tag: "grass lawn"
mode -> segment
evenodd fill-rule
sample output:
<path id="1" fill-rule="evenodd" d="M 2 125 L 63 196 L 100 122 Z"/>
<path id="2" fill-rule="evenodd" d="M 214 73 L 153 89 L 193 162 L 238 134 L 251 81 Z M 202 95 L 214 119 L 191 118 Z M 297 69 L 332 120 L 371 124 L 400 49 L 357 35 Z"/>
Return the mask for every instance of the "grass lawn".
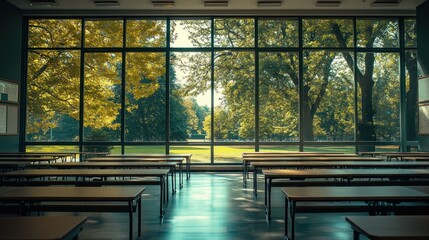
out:
<path id="1" fill-rule="evenodd" d="M 254 147 L 250 145 L 248 146 L 214 146 L 214 163 L 241 163 L 241 156 L 243 152 L 254 152 Z M 210 163 L 210 146 L 170 146 L 170 153 L 192 153 L 192 163 Z M 42 146 L 27 146 L 27 152 L 77 152 L 79 147 L 73 146 L 65 146 L 46 145 Z M 355 153 L 355 148 L 352 146 L 308 146 L 303 149 L 307 152 L 332 152 Z M 161 145 L 157 146 L 125 146 L 125 153 L 165 153 L 165 147 Z M 260 152 L 266 152 L 287 151 L 296 152 L 299 150 L 298 146 L 260 146 Z M 397 146 L 377 146 L 375 151 L 398 151 Z M 111 149 L 111 153 L 121 153 L 121 149 L 120 146 L 115 146 Z"/>

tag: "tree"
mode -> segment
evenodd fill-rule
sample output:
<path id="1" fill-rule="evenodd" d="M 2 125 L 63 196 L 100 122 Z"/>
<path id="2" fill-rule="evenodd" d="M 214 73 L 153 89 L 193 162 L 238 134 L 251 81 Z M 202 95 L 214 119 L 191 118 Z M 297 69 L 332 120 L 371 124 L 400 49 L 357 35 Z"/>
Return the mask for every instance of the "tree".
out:
<path id="1" fill-rule="evenodd" d="M 165 104 L 165 57 L 158 53 L 127 53 L 126 60 L 126 73 L 125 86 L 122 85 L 121 77 L 123 69 L 121 53 L 88 52 L 84 56 L 80 56 L 80 51 L 64 49 L 77 47 L 81 47 L 81 20 L 57 19 L 35 19 L 30 21 L 29 28 L 29 59 L 27 79 L 28 85 L 27 126 L 27 136 L 34 140 L 41 141 L 52 140 L 47 137 L 49 130 L 58 128 L 61 124 L 62 119 L 69 117 L 76 120 L 74 128 L 78 130 L 78 123 L 81 112 L 80 105 L 80 62 L 84 61 L 84 118 L 85 136 L 90 136 L 92 131 L 103 129 L 111 134 L 107 141 L 119 139 L 122 87 L 126 89 L 126 105 L 127 139 L 135 140 L 142 139 L 158 141 L 165 138 Z M 98 20 L 87 20 L 85 26 L 85 47 L 123 47 L 122 20 L 100 19 Z M 165 46 L 165 21 L 153 20 L 127 20 L 127 40 L 126 45 L 132 47 L 160 47 Z M 182 112 L 181 101 L 173 96 L 171 103 L 172 108 Z M 172 126 L 176 129 L 185 119 L 178 121 L 173 120 Z M 73 136 L 58 140 L 77 140 L 77 130 Z M 142 121 L 146 124 L 140 128 L 137 121 Z M 43 50 L 43 48 L 52 48 L 56 50 Z"/>
<path id="2" fill-rule="evenodd" d="M 374 117 L 376 113 L 374 106 L 373 96 L 375 83 L 374 77 L 377 72 L 381 74 L 389 72 L 389 69 L 375 68 L 376 57 L 375 53 L 368 52 L 368 53 L 361 54 L 361 59 L 356 70 L 356 80 L 359 86 L 360 100 L 359 111 L 360 109 L 360 119 L 358 125 L 358 139 L 361 141 L 377 141 L 376 130 L 374 122 Z M 381 47 L 397 47 L 398 40 L 397 21 L 383 20 L 378 19 L 376 20 L 361 20 L 357 21 L 358 37 L 357 35 L 358 45 L 369 49 Z M 334 24 L 332 28 L 337 40 L 341 47 L 347 47 L 346 40 L 343 36 L 342 31 L 338 25 Z M 353 56 L 349 53 L 345 52 L 343 55 L 350 69 L 354 69 L 354 65 Z M 392 79 L 397 79 L 397 76 L 387 75 L 379 79 L 383 83 L 389 82 Z M 399 94 L 393 96 L 398 99 Z M 395 120 L 399 123 L 398 118 L 393 118 Z M 398 86 L 393 86 L 398 90 Z M 389 105 L 383 105 L 383 107 L 387 107 Z"/>

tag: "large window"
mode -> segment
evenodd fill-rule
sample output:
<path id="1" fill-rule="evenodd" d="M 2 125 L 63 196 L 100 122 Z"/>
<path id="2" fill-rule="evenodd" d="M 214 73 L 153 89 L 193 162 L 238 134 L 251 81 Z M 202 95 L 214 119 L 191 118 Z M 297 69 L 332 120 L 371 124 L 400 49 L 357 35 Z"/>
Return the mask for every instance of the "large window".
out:
<path id="1" fill-rule="evenodd" d="M 413 18 L 315 17 L 115 17 L 108 18 L 95 17 L 91 18 L 28 18 L 28 28 L 25 109 L 25 144 L 30 149 L 39 149 L 42 145 L 54 148 L 65 146 L 77 149 L 109 150 L 117 153 L 160 152 L 182 153 L 189 152 L 195 155 L 194 162 L 207 163 L 238 163 L 243 151 L 337 151 L 372 150 L 385 146 L 407 146 L 417 140 L 416 104 L 417 100 L 416 22 Z"/>

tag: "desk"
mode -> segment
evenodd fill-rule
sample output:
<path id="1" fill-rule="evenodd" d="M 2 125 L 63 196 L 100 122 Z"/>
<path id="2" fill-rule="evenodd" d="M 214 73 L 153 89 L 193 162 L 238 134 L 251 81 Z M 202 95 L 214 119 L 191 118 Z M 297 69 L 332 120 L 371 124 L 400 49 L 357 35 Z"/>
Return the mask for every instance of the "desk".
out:
<path id="1" fill-rule="evenodd" d="M 130 162 L 127 161 L 123 162 L 114 162 L 116 161 L 109 162 L 99 161 L 101 162 L 94 161 L 89 162 L 66 162 L 46 164 L 40 164 L 34 167 L 44 167 L 62 169 L 83 169 L 87 168 L 89 169 L 93 168 L 98 169 L 124 169 L 153 168 L 151 169 L 160 168 L 166 168 L 170 169 L 172 184 L 173 193 L 177 192 L 176 191 L 176 181 L 177 183 L 176 174 L 176 170 L 177 162 L 146 162 L 142 161 Z M 180 187 L 183 187 L 183 179 L 182 166 L 183 165 L 179 164 L 179 182 Z"/>
<path id="2" fill-rule="evenodd" d="M 295 168 L 299 169 L 318 168 L 339 168 L 343 169 L 356 168 L 429 168 L 429 161 L 425 162 L 408 162 L 396 161 L 392 162 L 380 161 L 284 161 L 262 162 L 257 161 L 250 164 L 254 167 L 253 176 L 253 182 L 254 192 L 257 196 L 257 176 L 260 169 L 267 168 L 273 169 L 274 168 Z"/>
<path id="3" fill-rule="evenodd" d="M 408 202 L 429 201 L 429 195 L 406 187 L 398 186 L 368 186 L 352 187 L 348 186 L 346 187 L 286 187 L 281 189 L 285 197 L 285 239 L 294 239 L 295 211 L 297 203 L 302 202 L 350 201 L 351 202 Z M 372 210 L 369 205 L 367 210 Z"/>
<path id="4" fill-rule="evenodd" d="M 38 240 L 42 239 L 47 240 L 68 240 L 77 239 L 83 225 L 86 221 L 86 217 L 78 216 L 44 216 L 40 217 L 0 217 L 0 240 Z"/>
<path id="5" fill-rule="evenodd" d="M 263 170 L 265 177 L 265 200 L 266 214 L 268 219 L 271 219 L 271 195 L 272 183 L 273 179 L 292 179 L 297 178 L 295 179 L 318 178 L 333 178 L 348 179 L 349 173 L 341 170 L 333 169 L 316 169 L 296 170 L 292 170 L 286 169 L 288 170 Z M 344 185 L 347 185 L 347 182 L 343 182 Z"/>
<path id="6" fill-rule="evenodd" d="M 304 169 L 298 170 L 283 169 L 279 170 L 263 170 L 265 177 L 265 203 L 267 218 L 271 219 L 271 190 L 273 186 L 273 179 L 297 179 L 304 180 L 309 178 L 330 179 L 336 179 L 332 183 L 328 182 L 324 185 L 334 185 L 349 186 L 353 184 L 353 178 L 364 178 L 368 179 L 375 178 L 400 179 L 429 178 L 429 170 L 425 169 L 341 169 L 343 170 L 335 169 Z M 396 185 L 405 184 L 410 182 L 398 181 L 392 181 L 387 181 L 385 185 L 394 183 Z M 368 184 L 372 183 L 368 180 Z M 305 186 L 305 181 L 303 181 L 303 182 Z"/>
<path id="7" fill-rule="evenodd" d="M 351 180 L 354 178 L 380 178 L 397 179 L 404 180 L 402 179 L 425 178 L 429 178 L 429 169 L 344 169 L 345 172 L 349 173 L 349 179 Z"/>
<path id="8" fill-rule="evenodd" d="M 391 160 L 393 158 L 397 158 L 395 159 L 399 160 L 405 157 L 429 157 L 429 152 L 396 152 L 392 153 L 385 153 L 380 155 L 386 157 L 387 160 Z"/>
<path id="9" fill-rule="evenodd" d="M 0 153 L 0 158 L 17 157 L 48 157 L 59 158 L 63 161 L 66 161 L 69 157 L 71 160 L 76 158 L 75 154 L 74 153 L 56 152 L 19 152 L 15 153 Z"/>
<path id="10" fill-rule="evenodd" d="M 303 162 L 308 161 L 323 161 L 327 162 L 332 161 L 384 161 L 384 159 L 380 158 L 368 157 L 348 156 L 344 154 L 335 154 L 331 156 L 307 156 L 285 157 L 271 157 L 273 156 L 267 157 L 249 157 L 243 158 L 243 187 L 247 187 L 247 183 L 248 167 L 251 163 L 258 162 L 267 162 L 292 161 L 296 162 L 299 161 Z"/>
<path id="11" fill-rule="evenodd" d="M 179 171 L 180 187 L 184 186 L 183 185 L 183 167 L 182 169 L 183 163 L 183 158 L 140 158 L 132 157 L 134 158 L 128 157 L 99 157 L 95 158 L 88 158 L 85 160 L 89 163 L 98 163 L 101 165 L 105 163 L 108 163 L 112 165 L 120 163 L 126 165 L 124 164 L 129 164 L 129 166 L 133 166 L 134 163 L 134 167 L 139 164 L 146 164 L 153 163 L 155 166 L 157 162 L 159 164 L 166 163 L 174 163 L 179 165 Z M 173 172 L 174 174 L 175 172 L 175 167 Z"/>
<path id="12" fill-rule="evenodd" d="M 21 169 L 25 167 L 26 166 L 31 164 L 30 162 L 12 161 L 0 161 L 0 168 L 2 173 L 9 171 L 13 171 Z"/>
<path id="13" fill-rule="evenodd" d="M 186 171 L 188 181 L 190 177 L 190 172 L 191 160 L 192 154 L 150 154 L 140 153 L 137 153 L 133 154 L 112 154 L 107 156 L 115 157 L 132 158 L 137 158 L 135 157 L 142 158 L 185 158 L 186 162 Z"/>
<path id="14" fill-rule="evenodd" d="M 133 207 L 135 202 L 137 204 L 138 222 L 138 236 L 141 237 L 141 195 L 146 188 L 140 187 L 125 187 L 123 186 L 119 187 L 115 186 L 97 187 L 69 187 L 16 187 L 15 189 L 6 191 L 0 191 L 0 201 L 9 202 L 24 203 L 30 206 L 34 203 L 43 202 L 57 202 L 62 201 L 85 202 L 126 202 L 128 206 L 129 218 L 129 239 L 133 239 Z M 32 210 L 28 207 L 30 212 Z"/>
<path id="15" fill-rule="evenodd" d="M 413 240 L 425 240 L 429 239 L 429 216 L 350 216 L 346 217 L 346 221 L 350 223 L 354 232 L 353 236 L 355 240 L 359 240 L 359 235 L 361 234 L 372 240 L 398 240 L 402 239 Z"/>
<path id="16" fill-rule="evenodd" d="M 110 185 L 115 184 L 115 181 L 105 181 L 106 178 L 111 177 L 140 177 L 144 178 L 149 177 L 155 177 L 159 179 L 160 191 L 160 216 L 163 216 L 164 212 L 164 208 L 168 202 L 168 177 L 169 169 L 27 169 L 25 170 L 17 171 L 0 174 L 4 184 L 8 183 L 5 179 L 15 179 L 19 183 L 20 179 L 42 178 L 49 177 L 75 177 L 76 181 L 71 182 L 74 184 L 83 184 L 85 178 L 90 178 L 95 177 L 100 178 L 103 180 L 95 183 L 101 185 Z M 138 184 L 139 185 L 143 183 L 132 181 L 126 181 L 124 185 Z M 65 181 L 60 180 L 51 182 L 62 185 L 63 184 L 70 184 Z M 26 183 L 31 185 L 31 181 Z M 79 178 L 83 178 L 80 181 Z M 52 180 L 47 180 L 48 182 Z"/>
<path id="17" fill-rule="evenodd" d="M 32 157 L 26 156 L 22 156 L 24 157 L 0 157 L 0 163 L 3 162 L 11 162 L 9 161 L 18 162 L 25 162 L 36 163 L 49 162 L 47 163 L 55 162 L 60 158 L 56 157 L 36 157 L 30 156 Z"/>

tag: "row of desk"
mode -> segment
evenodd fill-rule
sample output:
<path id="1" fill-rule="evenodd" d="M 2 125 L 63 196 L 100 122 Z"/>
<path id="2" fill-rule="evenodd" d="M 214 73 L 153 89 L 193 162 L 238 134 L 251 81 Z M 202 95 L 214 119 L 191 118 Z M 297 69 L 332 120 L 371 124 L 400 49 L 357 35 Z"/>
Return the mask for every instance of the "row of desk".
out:
<path id="1" fill-rule="evenodd" d="M 295 228 L 296 214 L 306 208 L 299 205 L 302 204 L 315 203 L 319 204 L 329 202 L 366 203 L 366 207 L 362 207 L 359 211 L 364 212 L 383 211 L 394 212 L 399 210 L 403 207 L 407 207 L 404 203 L 422 203 L 421 207 L 428 209 L 429 193 L 429 186 L 415 186 L 411 187 L 399 186 L 385 186 L 381 187 L 375 186 L 355 186 L 353 187 L 286 187 L 281 189 L 285 199 L 285 239 L 295 240 Z M 428 216 L 410 216 L 405 218 L 399 219 L 392 216 L 390 220 L 385 218 L 372 220 L 372 216 L 361 219 L 358 217 L 347 217 L 347 221 L 351 224 L 354 231 L 354 239 L 357 240 L 359 234 L 363 234 L 374 239 L 386 240 L 399 239 L 429 239 L 429 231 L 427 227 Z M 322 207 L 318 208 L 313 206 L 313 212 L 326 212 L 326 208 L 322 211 Z M 413 220 L 404 225 L 398 225 L 406 221 Z M 331 208 L 333 213 L 339 208 Z M 381 226 L 387 226 L 387 228 L 376 228 Z M 342 211 L 348 212 L 347 208 Z M 382 220 L 387 222 L 379 222 Z"/>
<path id="2" fill-rule="evenodd" d="M 138 236 L 141 237 L 141 195 L 145 188 L 141 185 L 160 185 L 160 194 L 159 211 L 162 218 L 169 200 L 169 176 L 171 176 L 171 191 L 173 195 L 176 191 L 178 182 L 179 187 L 183 187 L 183 177 L 190 178 L 190 154 L 171 155 L 167 156 L 158 154 L 145 154 L 145 156 L 135 155 L 130 156 L 122 155 L 95 157 L 87 157 L 84 162 L 65 160 L 57 156 L 50 155 L 42 156 L 25 155 L 21 156 L 0 156 L 0 167 L 13 171 L 5 171 L 0 175 L 1 185 L 10 187 L 0 187 L 0 202 L 19 204 L 16 211 L 25 216 L 28 212 L 50 209 L 63 211 L 80 211 L 85 208 L 91 211 L 115 211 L 128 212 L 130 221 L 130 239 L 133 239 L 133 212 L 138 211 Z M 70 202 L 91 202 L 91 206 L 71 206 L 59 204 L 49 205 L 39 203 L 60 202 Z M 111 206 L 111 202 L 126 203 L 126 206 L 117 205 Z M 183 171 L 184 161 L 186 161 L 186 175 Z M 110 203 L 107 207 L 104 203 Z"/>
<path id="3" fill-rule="evenodd" d="M 19 204 L 19 214 L 25 215 L 32 211 L 32 207 L 42 202 L 91 202 L 96 204 L 101 203 L 101 204 L 115 202 L 120 204 L 125 203 L 128 210 L 129 218 L 129 239 L 133 239 L 133 227 L 134 223 L 133 218 L 134 212 L 137 212 L 137 220 L 138 236 L 141 237 L 141 196 L 145 189 L 144 187 L 130 186 L 126 187 L 110 186 L 93 188 L 95 187 L 72 187 L 66 186 L 56 187 L 51 186 L 47 187 L 0 187 L 0 202 L 3 202 Z M 51 229 L 47 226 L 43 226 L 45 230 L 56 232 L 56 229 Z M 110 210 L 104 205 L 106 211 Z M 40 239 L 34 237 L 29 239 Z M 8 224 L 3 225 L 8 227 Z"/>
<path id="4" fill-rule="evenodd" d="M 267 218 L 271 219 L 271 197 L 272 187 L 291 186 L 302 186 L 306 187 L 318 185 L 319 186 L 327 185 L 336 186 L 341 186 L 364 185 L 368 186 L 377 184 L 378 185 L 429 185 L 427 179 L 429 179 L 429 169 L 305 169 L 297 170 L 286 169 L 282 170 L 262 170 L 265 177 L 265 203 Z M 318 179 L 319 181 L 308 183 L 307 179 Z M 357 179 L 363 179 L 363 183 L 361 180 L 358 184 L 353 184 Z M 375 183 L 374 179 L 385 179 L 385 181 L 379 181 Z M 278 182 L 274 182 L 274 180 L 279 180 Z"/>
<path id="5" fill-rule="evenodd" d="M 390 213 L 408 214 L 410 210 L 422 214 L 429 214 L 429 160 L 429 153 L 399 153 L 365 154 L 358 156 L 337 154 L 329 156 L 317 153 L 298 154 L 278 153 L 251 153 L 243 154 L 243 186 L 246 187 L 246 181 L 248 177 L 249 167 L 253 167 L 253 182 L 254 194 L 257 195 L 258 173 L 261 169 L 265 179 L 265 205 L 267 218 L 271 219 L 271 187 L 280 187 L 285 199 L 285 239 L 295 239 L 295 221 L 297 213 L 306 212 L 367 212 L 371 214 Z M 351 225 L 354 232 L 354 240 L 358 240 L 361 233 L 370 239 L 429 239 L 429 230 L 427 226 L 429 216 L 378 216 L 374 218 L 370 216 L 350 216 L 345 219 Z M 391 161 L 395 159 L 404 161 Z M 382 227 L 387 224 L 392 226 Z"/>

